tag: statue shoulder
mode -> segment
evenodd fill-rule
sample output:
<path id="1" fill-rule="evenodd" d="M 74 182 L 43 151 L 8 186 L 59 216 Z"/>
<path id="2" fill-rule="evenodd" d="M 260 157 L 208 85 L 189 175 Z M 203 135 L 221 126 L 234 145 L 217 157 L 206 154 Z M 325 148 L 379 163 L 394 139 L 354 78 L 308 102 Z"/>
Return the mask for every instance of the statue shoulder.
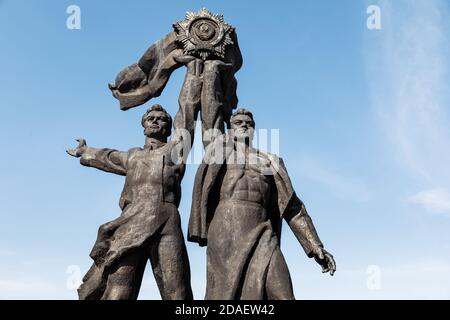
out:
<path id="1" fill-rule="evenodd" d="M 287 171 L 284 162 L 282 158 L 274 154 L 267 152 L 262 151 L 258 151 L 258 154 L 265 159 L 270 162 L 270 165 L 272 173 L 273 174 L 281 175 L 283 177 L 287 177 Z"/>
<path id="2" fill-rule="evenodd" d="M 128 150 L 128 155 L 129 157 L 134 155 L 138 152 L 143 150 L 143 149 L 139 147 L 135 147 Z"/>
<path id="3" fill-rule="evenodd" d="M 283 162 L 283 159 L 275 154 L 264 151 L 258 150 L 258 154 L 267 159 L 271 161 L 272 162 L 278 163 Z"/>

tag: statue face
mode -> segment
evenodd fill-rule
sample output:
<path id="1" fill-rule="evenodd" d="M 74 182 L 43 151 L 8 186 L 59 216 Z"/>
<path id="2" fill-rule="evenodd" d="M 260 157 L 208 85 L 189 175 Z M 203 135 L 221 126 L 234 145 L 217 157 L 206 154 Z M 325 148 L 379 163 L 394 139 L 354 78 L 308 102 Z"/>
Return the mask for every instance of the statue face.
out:
<path id="1" fill-rule="evenodd" d="M 231 127 L 232 131 L 231 135 L 237 139 L 237 140 L 241 140 L 243 141 L 247 140 L 251 141 L 253 139 L 254 133 L 254 125 L 252 120 L 250 116 L 241 114 L 234 116 L 231 120 Z"/>
<path id="2" fill-rule="evenodd" d="M 153 111 L 145 118 L 144 125 L 144 132 L 147 137 L 160 138 L 168 138 L 170 130 L 169 121 L 165 113 L 161 111 Z"/>

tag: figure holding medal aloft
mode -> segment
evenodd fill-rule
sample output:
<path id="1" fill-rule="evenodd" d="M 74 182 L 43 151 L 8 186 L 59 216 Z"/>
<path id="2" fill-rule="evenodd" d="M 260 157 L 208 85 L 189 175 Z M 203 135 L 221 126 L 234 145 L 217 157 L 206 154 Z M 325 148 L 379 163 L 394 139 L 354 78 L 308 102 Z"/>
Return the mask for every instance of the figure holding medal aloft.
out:
<path id="1" fill-rule="evenodd" d="M 109 86 L 113 94 L 120 102 L 121 109 L 125 110 L 142 105 L 151 99 L 160 96 L 166 85 L 173 71 L 184 65 L 187 67 L 187 72 L 179 98 L 179 109 L 174 121 L 174 139 L 184 132 L 189 133 L 192 142 L 196 123 L 199 112 L 201 115 L 203 139 L 205 147 L 211 139 L 204 135 L 212 129 L 216 134 L 225 132 L 225 122 L 229 128 L 231 115 L 237 106 L 238 100 L 236 93 L 237 84 L 235 73 L 242 67 L 242 58 L 234 27 L 225 23 L 222 15 L 213 14 L 204 8 L 197 13 L 187 12 L 185 20 L 173 24 L 174 31 L 150 47 L 136 64 L 129 66 L 118 74 L 115 84 Z"/>

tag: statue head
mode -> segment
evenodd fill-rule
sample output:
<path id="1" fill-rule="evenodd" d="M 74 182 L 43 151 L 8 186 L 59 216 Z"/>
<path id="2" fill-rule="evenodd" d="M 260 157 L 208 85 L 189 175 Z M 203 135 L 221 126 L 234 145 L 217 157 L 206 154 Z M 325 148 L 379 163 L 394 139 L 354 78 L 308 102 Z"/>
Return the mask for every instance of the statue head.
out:
<path id="1" fill-rule="evenodd" d="M 230 134 L 235 140 L 239 140 L 251 144 L 254 136 L 255 124 L 252 113 L 246 109 L 241 108 L 234 113 L 233 114 L 230 119 L 231 129 Z"/>
<path id="2" fill-rule="evenodd" d="M 146 111 L 142 118 L 141 123 L 144 128 L 144 134 L 149 137 L 161 140 L 167 139 L 171 135 L 172 119 L 169 113 L 160 105 L 156 104 Z"/>

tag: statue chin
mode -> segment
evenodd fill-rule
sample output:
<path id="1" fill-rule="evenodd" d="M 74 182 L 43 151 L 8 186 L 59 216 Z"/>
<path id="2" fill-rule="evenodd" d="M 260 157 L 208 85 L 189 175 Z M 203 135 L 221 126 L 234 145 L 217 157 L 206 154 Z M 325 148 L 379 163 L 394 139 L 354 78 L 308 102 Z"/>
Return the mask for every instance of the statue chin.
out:
<path id="1" fill-rule="evenodd" d="M 163 129 L 159 130 L 151 129 L 146 129 L 144 132 L 145 136 L 149 138 L 153 138 L 159 140 L 167 139 L 168 137 L 165 130 Z"/>
<path id="2" fill-rule="evenodd" d="M 149 137 L 163 136 L 163 131 L 162 129 L 146 128 L 144 131 L 145 135 Z"/>

